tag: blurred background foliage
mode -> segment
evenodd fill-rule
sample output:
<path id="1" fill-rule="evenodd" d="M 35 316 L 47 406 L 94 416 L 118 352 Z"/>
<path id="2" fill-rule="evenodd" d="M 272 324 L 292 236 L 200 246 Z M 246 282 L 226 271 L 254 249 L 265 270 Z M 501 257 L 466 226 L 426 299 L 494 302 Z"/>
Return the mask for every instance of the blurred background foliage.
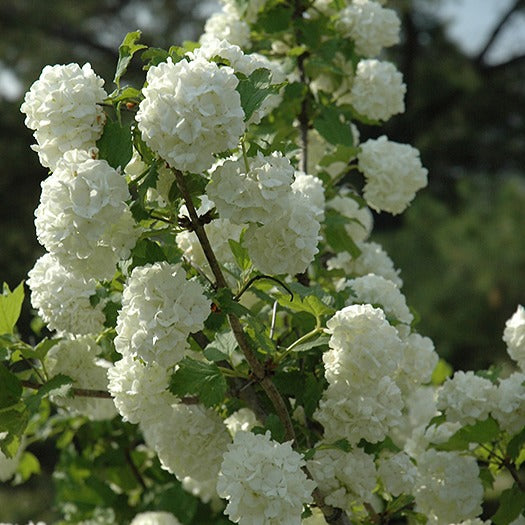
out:
<path id="1" fill-rule="evenodd" d="M 441 0 L 390 0 L 389 5 L 399 11 L 403 25 L 403 41 L 388 57 L 396 61 L 407 82 L 406 113 L 391 119 L 384 128 L 362 129 L 362 140 L 386 133 L 392 140 L 409 143 L 418 148 L 429 173 L 429 187 L 417 197 L 408 212 L 396 218 L 384 213 L 376 217 L 377 235 L 402 271 L 408 301 L 421 315 L 420 331 L 433 337 L 439 353 L 459 368 L 479 368 L 494 360 L 494 355 L 505 357 L 501 335 L 505 320 L 514 312 L 518 302 L 525 303 L 525 256 L 524 239 L 525 197 L 523 189 L 525 118 L 525 56 L 515 56 L 497 64 L 489 61 L 491 49 L 513 17 L 525 13 L 525 0 L 514 0 L 493 29 L 477 55 L 468 57 L 447 35 L 445 24 L 430 7 Z M 0 96 L 0 217 L 1 228 L 0 277 L 13 287 L 23 279 L 42 251 L 34 236 L 33 213 L 39 201 L 40 182 L 48 175 L 29 148 L 34 141 L 19 110 L 22 96 L 46 64 L 89 61 L 97 73 L 106 79 L 106 89 L 110 92 L 119 43 L 129 30 L 141 28 L 145 44 L 164 47 L 190 39 L 197 39 L 207 16 L 217 7 L 213 0 L 198 2 L 190 0 L 85 0 L 79 4 L 68 1 L 4 0 L 0 4 L 0 74 L 4 79 Z M 30 305 L 26 306 L 22 330 L 29 336 Z"/>
<path id="2" fill-rule="evenodd" d="M 362 129 L 362 140 L 386 133 L 391 140 L 409 143 L 420 149 L 423 162 L 429 170 L 429 187 L 420 193 L 406 213 L 395 217 L 385 214 L 376 217 L 375 239 L 384 244 L 402 273 L 407 300 L 422 316 L 418 331 L 433 338 L 439 353 L 459 369 L 480 368 L 506 356 L 501 337 L 505 321 L 515 311 L 517 303 L 525 304 L 525 83 L 525 56 L 517 56 L 495 64 L 488 60 L 492 46 L 513 17 L 525 13 L 525 0 L 513 0 L 476 56 L 467 56 L 448 36 L 443 22 L 427 6 L 441 0 L 392 0 L 389 5 L 399 10 L 403 24 L 403 41 L 388 57 L 396 61 L 408 86 L 406 114 L 394 118 L 382 129 Z M 1 0 L 0 5 L 0 115 L 0 278 L 13 286 L 21 281 L 43 251 L 36 241 L 32 215 L 39 201 L 40 183 L 47 175 L 29 146 L 34 142 L 30 131 L 25 128 L 20 110 L 21 98 L 46 64 L 89 61 L 97 73 L 106 79 L 106 89 L 110 92 L 118 46 L 127 31 L 141 28 L 145 44 L 162 47 L 198 37 L 214 2 L 185 0 L 96 0 L 43 2 L 38 0 Z M 13 501 L 11 488 L 0 490 L 0 514 L 8 511 L 9 519 L 23 523 L 30 519 L 52 520 L 48 478 L 38 478 L 25 485 L 28 496 Z M 30 307 L 26 305 L 21 330 L 29 338 Z M 54 450 L 44 447 L 48 463 L 42 470 L 52 470 Z"/>

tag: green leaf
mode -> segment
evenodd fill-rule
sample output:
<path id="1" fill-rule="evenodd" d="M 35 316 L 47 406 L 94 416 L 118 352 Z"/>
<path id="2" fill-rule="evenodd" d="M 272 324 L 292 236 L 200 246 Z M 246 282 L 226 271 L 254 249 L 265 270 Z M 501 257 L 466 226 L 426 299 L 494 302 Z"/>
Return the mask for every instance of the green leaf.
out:
<path id="1" fill-rule="evenodd" d="M 18 407 L 8 410 L 0 412 L 0 433 L 7 432 L 8 436 L 1 440 L 0 441 L 0 450 L 8 457 L 13 457 L 17 450 L 22 436 L 26 428 L 29 421 L 29 412 L 22 403 L 22 409 Z"/>
<path id="2" fill-rule="evenodd" d="M 264 100 L 270 95 L 278 92 L 282 85 L 272 85 L 270 79 L 271 73 L 268 69 L 262 68 L 257 69 L 247 77 L 243 75 L 236 88 L 240 95 L 241 101 L 241 105 L 245 114 L 245 121 L 248 121 L 252 115 L 261 105 Z"/>
<path id="3" fill-rule="evenodd" d="M 520 432 L 511 439 L 507 446 L 507 454 L 514 462 L 519 456 L 525 443 L 525 427 Z"/>
<path id="4" fill-rule="evenodd" d="M 7 284 L 3 283 L 3 293 L 0 297 L 0 334 L 12 334 L 21 312 L 22 305 L 24 298 L 24 289 L 23 282 L 22 282 L 11 292 Z"/>
<path id="5" fill-rule="evenodd" d="M 311 418 L 323 394 L 325 384 L 323 380 L 318 380 L 314 375 L 308 374 L 304 382 L 304 387 L 301 392 L 298 399 L 303 405 L 305 411 L 305 415 L 309 418 Z"/>
<path id="6" fill-rule="evenodd" d="M 118 122 L 106 122 L 103 133 L 97 144 L 100 158 L 106 160 L 110 166 L 116 169 L 120 167 L 124 168 L 132 158 L 133 151 L 132 136 L 130 126 L 123 126 Z"/>
<path id="7" fill-rule="evenodd" d="M 33 474 L 40 474 L 41 470 L 39 461 L 34 454 L 25 450 L 21 457 L 16 471 L 20 474 L 21 480 L 23 482 L 27 481 Z"/>
<path id="8" fill-rule="evenodd" d="M 317 319 L 324 315 L 332 315 L 335 313 L 335 309 L 322 301 L 327 300 L 328 296 L 325 296 L 322 290 L 306 287 L 298 283 L 292 283 L 288 285 L 294 294 L 294 298 L 292 302 L 288 294 L 284 294 L 278 297 L 277 299 L 280 305 L 291 309 L 298 312 L 306 312 L 312 315 Z"/>
<path id="9" fill-rule="evenodd" d="M 147 47 L 147 46 L 137 43 L 141 36 L 141 31 L 137 30 L 138 31 L 129 32 L 125 37 L 122 43 L 119 47 L 119 56 L 114 81 L 118 88 L 120 86 L 120 78 L 124 75 L 133 56 L 136 52 Z"/>
<path id="10" fill-rule="evenodd" d="M 222 402 L 227 390 L 227 384 L 225 379 L 216 365 L 212 363 L 207 363 L 188 358 L 184 358 L 179 364 L 179 368 L 173 375 L 170 384 L 170 391 L 174 394 L 180 397 L 187 395 L 197 395 L 202 403 L 206 406 L 210 407 Z"/>
<path id="11" fill-rule="evenodd" d="M 44 361 L 43 360 L 51 348 L 57 344 L 61 339 L 51 339 L 45 338 L 39 342 L 37 346 L 33 348 L 29 346 L 20 347 L 20 354 L 27 359 L 35 359 L 40 361 Z"/>
<path id="12" fill-rule="evenodd" d="M 69 377 L 63 374 L 59 374 L 52 378 L 38 389 L 38 391 L 25 399 L 25 403 L 29 411 L 34 414 L 34 413 L 38 412 L 42 399 L 49 395 L 54 391 L 62 389 L 63 387 L 71 385 L 74 381 Z"/>
<path id="13" fill-rule="evenodd" d="M 502 492 L 499 498 L 500 504 L 497 511 L 492 518 L 493 523 L 496 525 L 507 525 L 512 522 L 522 514 L 525 509 L 525 495 L 515 484 L 513 487 Z"/>
<path id="14" fill-rule="evenodd" d="M 449 451 L 452 450 L 464 450 L 468 449 L 471 443 L 477 443 L 481 444 L 490 442 L 496 439 L 500 432 L 498 423 L 490 417 L 485 420 L 476 422 L 475 424 L 465 426 L 458 430 L 446 443 L 435 445 L 436 449 Z"/>
<path id="15" fill-rule="evenodd" d="M 433 372 L 431 380 L 432 384 L 438 386 L 444 383 L 447 378 L 453 376 L 453 367 L 444 360 L 440 358 Z"/>
<path id="16" fill-rule="evenodd" d="M 232 239 L 229 239 L 228 242 L 237 264 L 242 271 L 249 269 L 252 265 L 247 249 L 240 243 Z"/>
<path id="17" fill-rule="evenodd" d="M 234 300 L 233 295 L 230 289 L 224 288 L 220 288 L 217 292 L 213 298 L 215 303 L 219 308 L 223 312 L 227 314 L 231 313 L 239 317 L 251 314 L 250 310 L 240 304 Z"/>
<path id="18" fill-rule="evenodd" d="M 133 267 L 140 266 L 150 263 L 166 261 L 167 258 L 163 250 L 159 244 L 149 239 L 143 238 L 145 239 L 139 239 L 131 252 Z"/>
<path id="19" fill-rule="evenodd" d="M 301 344 L 293 348 L 293 352 L 303 352 L 319 346 L 327 345 L 330 338 L 326 335 L 321 335 L 312 340 Z"/>
<path id="20" fill-rule="evenodd" d="M 141 55 L 141 60 L 145 63 L 144 69 L 148 69 L 152 66 L 156 66 L 163 62 L 166 62 L 168 57 L 170 57 L 170 52 L 161 48 L 151 47 L 144 51 Z"/>
<path id="21" fill-rule="evenodd" d="M 17 376 L 10 372 L 3 363 L 0 363 L 0 408 L 6 408 L 17 404 L 21 397 L 23 388 L 21 383 Z"/>
<path id="22" fill-rule="evenodd" d="M 348 235 L 345 226 L 353 220 L 343 216 L 335 210 L 328 209 L 326 211 L 324 225 L 325 223 L 325 235 L 327 241 L 336 252 L 347 251 L 355 259 L 361 255 L 361 251 L 353 239 Z"/>
<path id="23" fill-rule="evenodd" d="M 267 33 L 274 33 L 288 30 L 292 20 L 293 10 L 290 6 L 279 5 L 264 12 L 258 17 L 257 24 L 259 26 Z"/>
<path id="24" fill-rule="evenodd" d="M 234 334 L 231 332 L 218 333 L 214 340 L 208 345 L 204 351 L 204 354 L 207 359 L 212 361 L 229 360 L 231 356 L 238 347 Z"/>
<path id="25" fill-rule="evenodd" d="M 353 147 L 353 140 L 351 128 L 348 122 L 340 120 L 340 114 L 338 110 L 333 107 L 327 106 L 321 106 L 320 112 L 319 116 L 314 119 L 313 124 L 314 128 L 318 131 L 321 136 L 330 143 L 336 145 L 341 145 L 349 147 Z"/>
<path id="26" fill-rule="evenodd" d="M 136 103 L 140 101 L 142 97 L 141 91 L 137 89 L 130 86 L 125 86 L 127 87 L 117 89 L 111 93 L 105 101 L 107 103 L 112 104 L 116 104 L 126 102 L 132 102 Z"/>
<path id="27" fill-rule="evenodd" d="M 397 513 L 402 510 L 406 507 L 410 506 L 414 501 L 414 496 L 410 495 L 403 494 L 389 502 L 386 509 L 386 513 L 391 516 Z"/>

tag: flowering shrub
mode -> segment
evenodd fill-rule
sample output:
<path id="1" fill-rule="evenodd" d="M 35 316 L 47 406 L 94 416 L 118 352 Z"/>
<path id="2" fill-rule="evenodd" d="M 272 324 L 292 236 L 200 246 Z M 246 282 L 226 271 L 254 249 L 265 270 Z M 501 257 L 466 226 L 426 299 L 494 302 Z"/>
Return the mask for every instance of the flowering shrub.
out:
<path id="1" fill-rule="evenodd" d="M 52 171 L 44 182 L 35 222 L 38 239 L 48 252 L 29 273 L 30 300 L 51 335 L 33 346 L 19 339 L 15 327 L 24 295 L 23 284 L 0 295 L 0 479 L 21 481 L 38 472 L 38 460 L 26 449 L 32 442 L 56 435 L 60 458 L 55 468 L 56 508 L 62 523 L 297 525 L 400 522 L 437 524 L 480 523 L 484 511 L 498 525 L 523 522 L 525 487 L 520 470 L 525 455 L 525 317 L 522 305 L 501 331 L 516 371 L 455 372 L 439 359 L 431 339 L 417 332 L 417 318 L 403 294 L 400 273 L 381 246 L 368 240 L 373 226 L 372 210 L 401 214 L 428 180 L 417 149 L 382 136 L 359 143 L 359 125 L 379 124 L 404 110 L 405 87 L 400 71 L 377 54 L 400 41 L 396 12 L 373 0 L 303 2 L 224 0 L 222 11 L 210 18 L 200 43 L 162 50 L 139 44 L 140 32 L 129 33 L 120 47 L 113 92 L 108 95 L 89 65 L 47 66 L 28 93 L 21 108 L 35 136 L 40 161 Z M 139 57 L 147 71 L 143 87 L 122 84 L 129 62 Z M 497 512 L 483 508 L 485 496 L 499 489 Z"/>

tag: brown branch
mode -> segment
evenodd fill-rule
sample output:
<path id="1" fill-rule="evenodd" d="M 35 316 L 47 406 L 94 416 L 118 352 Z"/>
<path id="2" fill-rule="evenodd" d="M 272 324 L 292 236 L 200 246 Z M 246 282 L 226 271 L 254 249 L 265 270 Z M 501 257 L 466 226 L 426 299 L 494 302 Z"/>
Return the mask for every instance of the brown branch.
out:
<path id="1" fill-rule="evenodd" d="M 519 9 L 525 6 L 525 0 L 515 0 L 514 4 L 511 5 L 493 29 L 487 40 L 485 44 L 474 60 L 475 64 L 480 65 L 484 64 L 486 56 L 499 35 L 504 28 L 504 27 L 515 12 Z"/>
<path id="2" fill-rule="evenodd" d="M 295 442 L 295 434 L 292 422 L 285 403 L 279 392 L 271 380 L 266 374 L 264 366 L 258 359 L 251 347 L 237 315 L 230 313 L 227 316 L 234 336 L 251 369 L 255 379 L 259 382 L 275 408 L 276 412 L 284 427 L 286 440 Z M 197 236 L 216 281 L 216 288 L 229 288 L 225 278 L 211 246 L 203 225 L 195 209 L 191 195 L 187 188 L 183 173 L 176 169 L 173 169 L 178 187 L 182 195 L 186 205 L 193 230 Z"/>

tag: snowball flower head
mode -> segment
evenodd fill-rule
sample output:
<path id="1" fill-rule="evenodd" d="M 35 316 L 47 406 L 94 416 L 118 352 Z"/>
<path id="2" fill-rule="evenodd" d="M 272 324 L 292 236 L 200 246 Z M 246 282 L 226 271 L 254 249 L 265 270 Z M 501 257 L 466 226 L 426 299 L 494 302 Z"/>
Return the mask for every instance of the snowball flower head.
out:
<path id="1" fill-rule="evenodd" d="M 373 457 L 365 453 L 361 448 L 355 447 L 349 453 L 336 449 L 329 449 L 316 451 L 314 458 L 307 462 L 307 466 L 319 488 L 324 495 L 326 503 L 342 509 L 350 508 L 354 504 L 360 504 L 371 501 L 373 497 L 372 493 L 375 487 L 377 475 Z"/>
<path id="2" fill-rule="evenodd" d="M 404 100 L 406 89 L 402 75 L 392 63 L 371 59 L 365 59 L 358 63 L 350 95 L 350 102 L 359 113 L 371 119 L 385 121 L 395 114 L 403 113 L 405 109 Z"/>
<path id="3" fill-rule="evenodd" d="M 55 257 L 48 253 L 42 256 L 28 273 L 29 278 L 27 283 L 31 291 L 31 303 L 50 330 L 55 330 L 76 335 L 96 334 L 102 331 L 105 319 L 102 301 L 93 307 L 90 303 L 90 297 L 94 296 L 97 284 L 94 279 L 88 279 L 68 272 L 58 261 Z"/>
<path id="4" fill-rule="evenodd" d="M 25 125 L 33 131 L 38 144 L 31 147 L 36 151 L 43 166 L 54 170 L 58 161 L 66 151 L 74 149 L 88 150 L 93 147 L 102 134 L 105 119 L 105 115 L 100 104 L 108 96 L 103 87 L 104 81 L 94 73 L 89 62 L 82 67 L 73 63 L 66 65 L 45 66 L 38 80 L 37 80 L 26 94 L 20 110 L 26 114 Z"/>
<path id="5" fill-rule="evenodd" d="M 249 168 L 248 170 L 243 159 L 233 160 L 227 160 L 215 169 L 206 190 L 208 196 L 215 204 L 221 218 L 225 218 L 236 224 L 255 222 L 263 224 L 273 222 L 282 217 L 286 210 L 294 176 L 294 169 L 289 160 L 280 153 L 276 152 L 269 156 L 258 155 L 249 159 Z"/>
<path id="6" fill-rule="evenodd" d="M 98 357 L 101 350 L 92 336 L 83 336 L 73 339 L 65 339 L 53 346 L 46 356 L 46 363 L 47 369 L 52 376 L 62 374 L 69 376 L 73 381 L 73 387 L 78 388 L 100 390 L 107 390 L 108 382 L 107 373 L 110 363 Z M 53 401 L 74 414 L 86 415 L 90 420 L 101 420 L 110 419 L 116 414 L 115 407 L 111 400 L 86 397 L 71 397 L 63 396 L 60 392 L 50 396 Z"/>
<path id="7" fill-rule="evenodd" d="M 254 412 L 250 408 L 243 407 L 232 414 L 224 420 L 225 425 L 227 426 L 228 430 L 233 437 L 235 437 L 235 434 L 240 431 L 249 431 L 255 426 L 260 424 Z"/>
<path id="8" fill-rule="evenodd" d="M 366 180 L 364 191 L 364 196 L 368 204 L 377 211 L 386 211 L 395 215 L 403 212 L 415 196 L 416 192 L 427 185 L 427 170 L 422 166 L 418 150 L 409 145 L 397 143 L 387 140 L 386 136 L 382 136 L 377 139 L 371 139 L 362 144 L 358 158 L 359 168 L 364 175 Z"/>
<path id="9" fill-rule="evenodd" d="M 395 11 L 381 7 L 376 1 L 368 0 L 353 0 L 351 4 L 341 11 L 336 22 L 336 28 L 341 31 L 344 37 L 349 37 L 354 41 L 357 54 L 367 57 L 373 57 L 379 54 L 383 48 L 393 46 L 399 42 L 400 21 Z"/>
<path id="10" fill-rule="evenodd" d="M 249 46 L 250 38 L 250 29 L 248 23 L 240 18 L 239 13 L 232 4 L 225 4 L 219 12 L 212 14 L 205 24 L 204 32 L 199 41 L 204 45 L 210 40 L 218 39 L 220 40 L 224 39 L 231 43 L 244 48 Z"/>
<path id="11" fill-rule="evenodd" d="M 190 62 L 183 59 L 175 64 L 168 57 L 168 61 L 149 68 L 147 75 L 147 87 L 143 88 L 144 100 L 140 103 L 136 118 L 143 139 L 149 147 L 155 151 L 174 168 L 184 171 L 199 173 L 211 166 L 214 160 L 213 154 L 218 153 L 237 146 L 239 138 L 245 130 L 244 117 L 239 94 L 236 90 L 238 80 L 231 68 L 221 68 L 216 64 L 200 58 Z"/>
<path id="12" fill-rule="evenodd" d="M 318 209 L 303 191 L 296 191 L 290 192 L 287 201 L 288 205 L 284 209 L 284 215 L 278 219 L 260 226 L 253 224 L 247 229 L 244 240 L 246 247 L 255 267 L 263 273 L 272 274 L 295 274 L 303 272 L 314 259 L 315 255 L 318 251 L 317 245 L 319 240 L 320 223 L 318 217 Z"/>
<path id="13" fill-rule="evenodd" d="M 496 388 L 489 380 L 476 375 L 471 371 L 457 371 L 452 378 L 447 378 L 439 392 L 437 408 L 446 413 L 447 421 L 455 422 L 459 422 L 464 425 L 470 425 L 487 418 L 494 405 L 494 401 Z"/>
<path id="14" fill-rule="evenodd" d="M 393 282 L 400 288 L 403 283 L 399 275 L 399 270 L 395 269 L 393 262 L 381 245 L 375 242 L 367 242 L 357 241 L 356 243 L 361 252 L 359 256 L 355 258 L 347 252 L 341 252 L 327 262 L 328 269 L 341 269 L 350 275 L 361 276 L 371 273 L 379 275 Z"/>
<path id="15" fill-rule="evenodd" d="M 247 432 L 238 432 L 224 456 L 217 484 L 218 494 L 229 501 L 224 513 L 234 522 L 243 525 L 300 525 L 303 506 L 312 502 L 311 494 L 316 485 L 301 469 L 305 464 L 303 457 L 292 449 L 290 442 L 280 444 L 270 438 L 269 431 L 264 435 L 257 435 Z"/>
<path id="16" fill-rule="evenodd" d="M 373 218 L 372 214 L 367 206 L 360 206 L 356 200 L 350 196 L 345 194 L 338 195 L 333 198 L 327 203 L 327 207 L 336 211 L 344 217 L 352 220 L 345 225 L 345 229 L 348 235 L 355 241 L 365 241 L 369 236 L 373 227 Z"/>
<path id="17" fill-rule="evenodd" d="M 398 496 L 402 493 L 411 494 L 416 481 L 417 472 L 417 468 L 412 462 L 409 456 L 404 452 L 400 452 L 395 454 L 388 454 L 380 456 L 378 471 L 380 477 L 386 490 L 394 496 Z"/>
<path id="18" fill-rule="evenodd" d="M 315 176 L 307 174 L 303 172 L 295 172 L 295 179 L 291 186 L 293 191 L 303 194 L 308 201 L 312 210 L 315 214 L 316 218 L 320 221 L 324 220 L 325 197 L 323 184 L 321 179 Z"/>
<path id="19" fill-rule="evenodd" d="M 179 264 L 170 264 L 165 261 L 134 268 L 128 282 L 123 291 L 122 308 L 118 315 L 116 330 L 115 347 L 118 352 L 124 355 L 135 354 L 148 363 L 157 362 L 165 366 L 171 366 L 183 358 L 188 347 L 186 340 L 190 333 L 202 330 L 204 322 L 210 313 L 210 301 L 204 296 L 202 286 L 195 281 L 187 281 L 185 269 Z"/>
<path id="20" fill-rule="evenodd" d="M 517 372 L 507 378 L 500 381 L 495 394 L 495 405 L 492 411 L 492 415 L 498 422 L 501 428 L 512 434 L 519 432 L 525 425 L 525 386 L 523 386 L 525 382 L 525 374 Z"/>
<path id="21" fill-rule="evenodd" d="M 406 303 L 406 298 L 395 284 L 391 281 L 381 276 L 370 273 L 364 276 L 353 279 L 347 281 L 347 287 L 352 292 L 346 304 L 359 303 L 380 305 L 387 316 L 403 323 L 409 324 L 413 321 L 413 317 Z"/>
<path id="22" fill-rule="evenodd" d="M 158 419 L 159 408 L 170 406 L 177 401 L 176 397 L 168 391 L 169 375 L 167 368 L 155 363 L 146 364 L 132 355 L 126 355 L 107 370 L 108 380 L 108 389 L 112 396 L 115 405 L 123 420 L 136 424 L 148 425 Z"/>
<path id="23" fill-rule="evenodd" d="M 174 515 L 168 512 L 156 511 L 152 511 L 150 512 L 145 512 L 137 514 L 131 522 L 130 525 L 181 525 Z"/>
<path id="24" fill-rule="evenodd" d="M 482 510 L 483 487 L 479 475 L 479 468 L 475 458 L 471 456 L 464 456 L 457 452 L 447 452 L 430 449 L 419 456 L 417 465 L 419 475 L 416 482 L 415 493 L 416 510 L 428 516 L 437 525 L 455 523 L 478 516 Z"/>
<path id="25" fill-rule="evenodd" d="M 41 202 L 35 212 L 35 223 L 38 240 L 68 271 L 99 280 L 109 279 L 114 275 L 116 263 L 120 260 L 128 258 L 139 234 L 129 208 L 126 202 L 130 197 L 125 179 L 105 161 L 94 159 L 85 151 L 71 150 L 59 161 L 55 173 L 42 182 Z"/>
<path id="26" fill-rule="evenodd" d="M 507 350 L 510 357 L 517 362 L 521 369 L 525 371 L 525 308 L 521 305 L 519 305 L 516 311 L 510 319 L 506 323 L 503 338 L 504 341 L 507 345 Z"/>

